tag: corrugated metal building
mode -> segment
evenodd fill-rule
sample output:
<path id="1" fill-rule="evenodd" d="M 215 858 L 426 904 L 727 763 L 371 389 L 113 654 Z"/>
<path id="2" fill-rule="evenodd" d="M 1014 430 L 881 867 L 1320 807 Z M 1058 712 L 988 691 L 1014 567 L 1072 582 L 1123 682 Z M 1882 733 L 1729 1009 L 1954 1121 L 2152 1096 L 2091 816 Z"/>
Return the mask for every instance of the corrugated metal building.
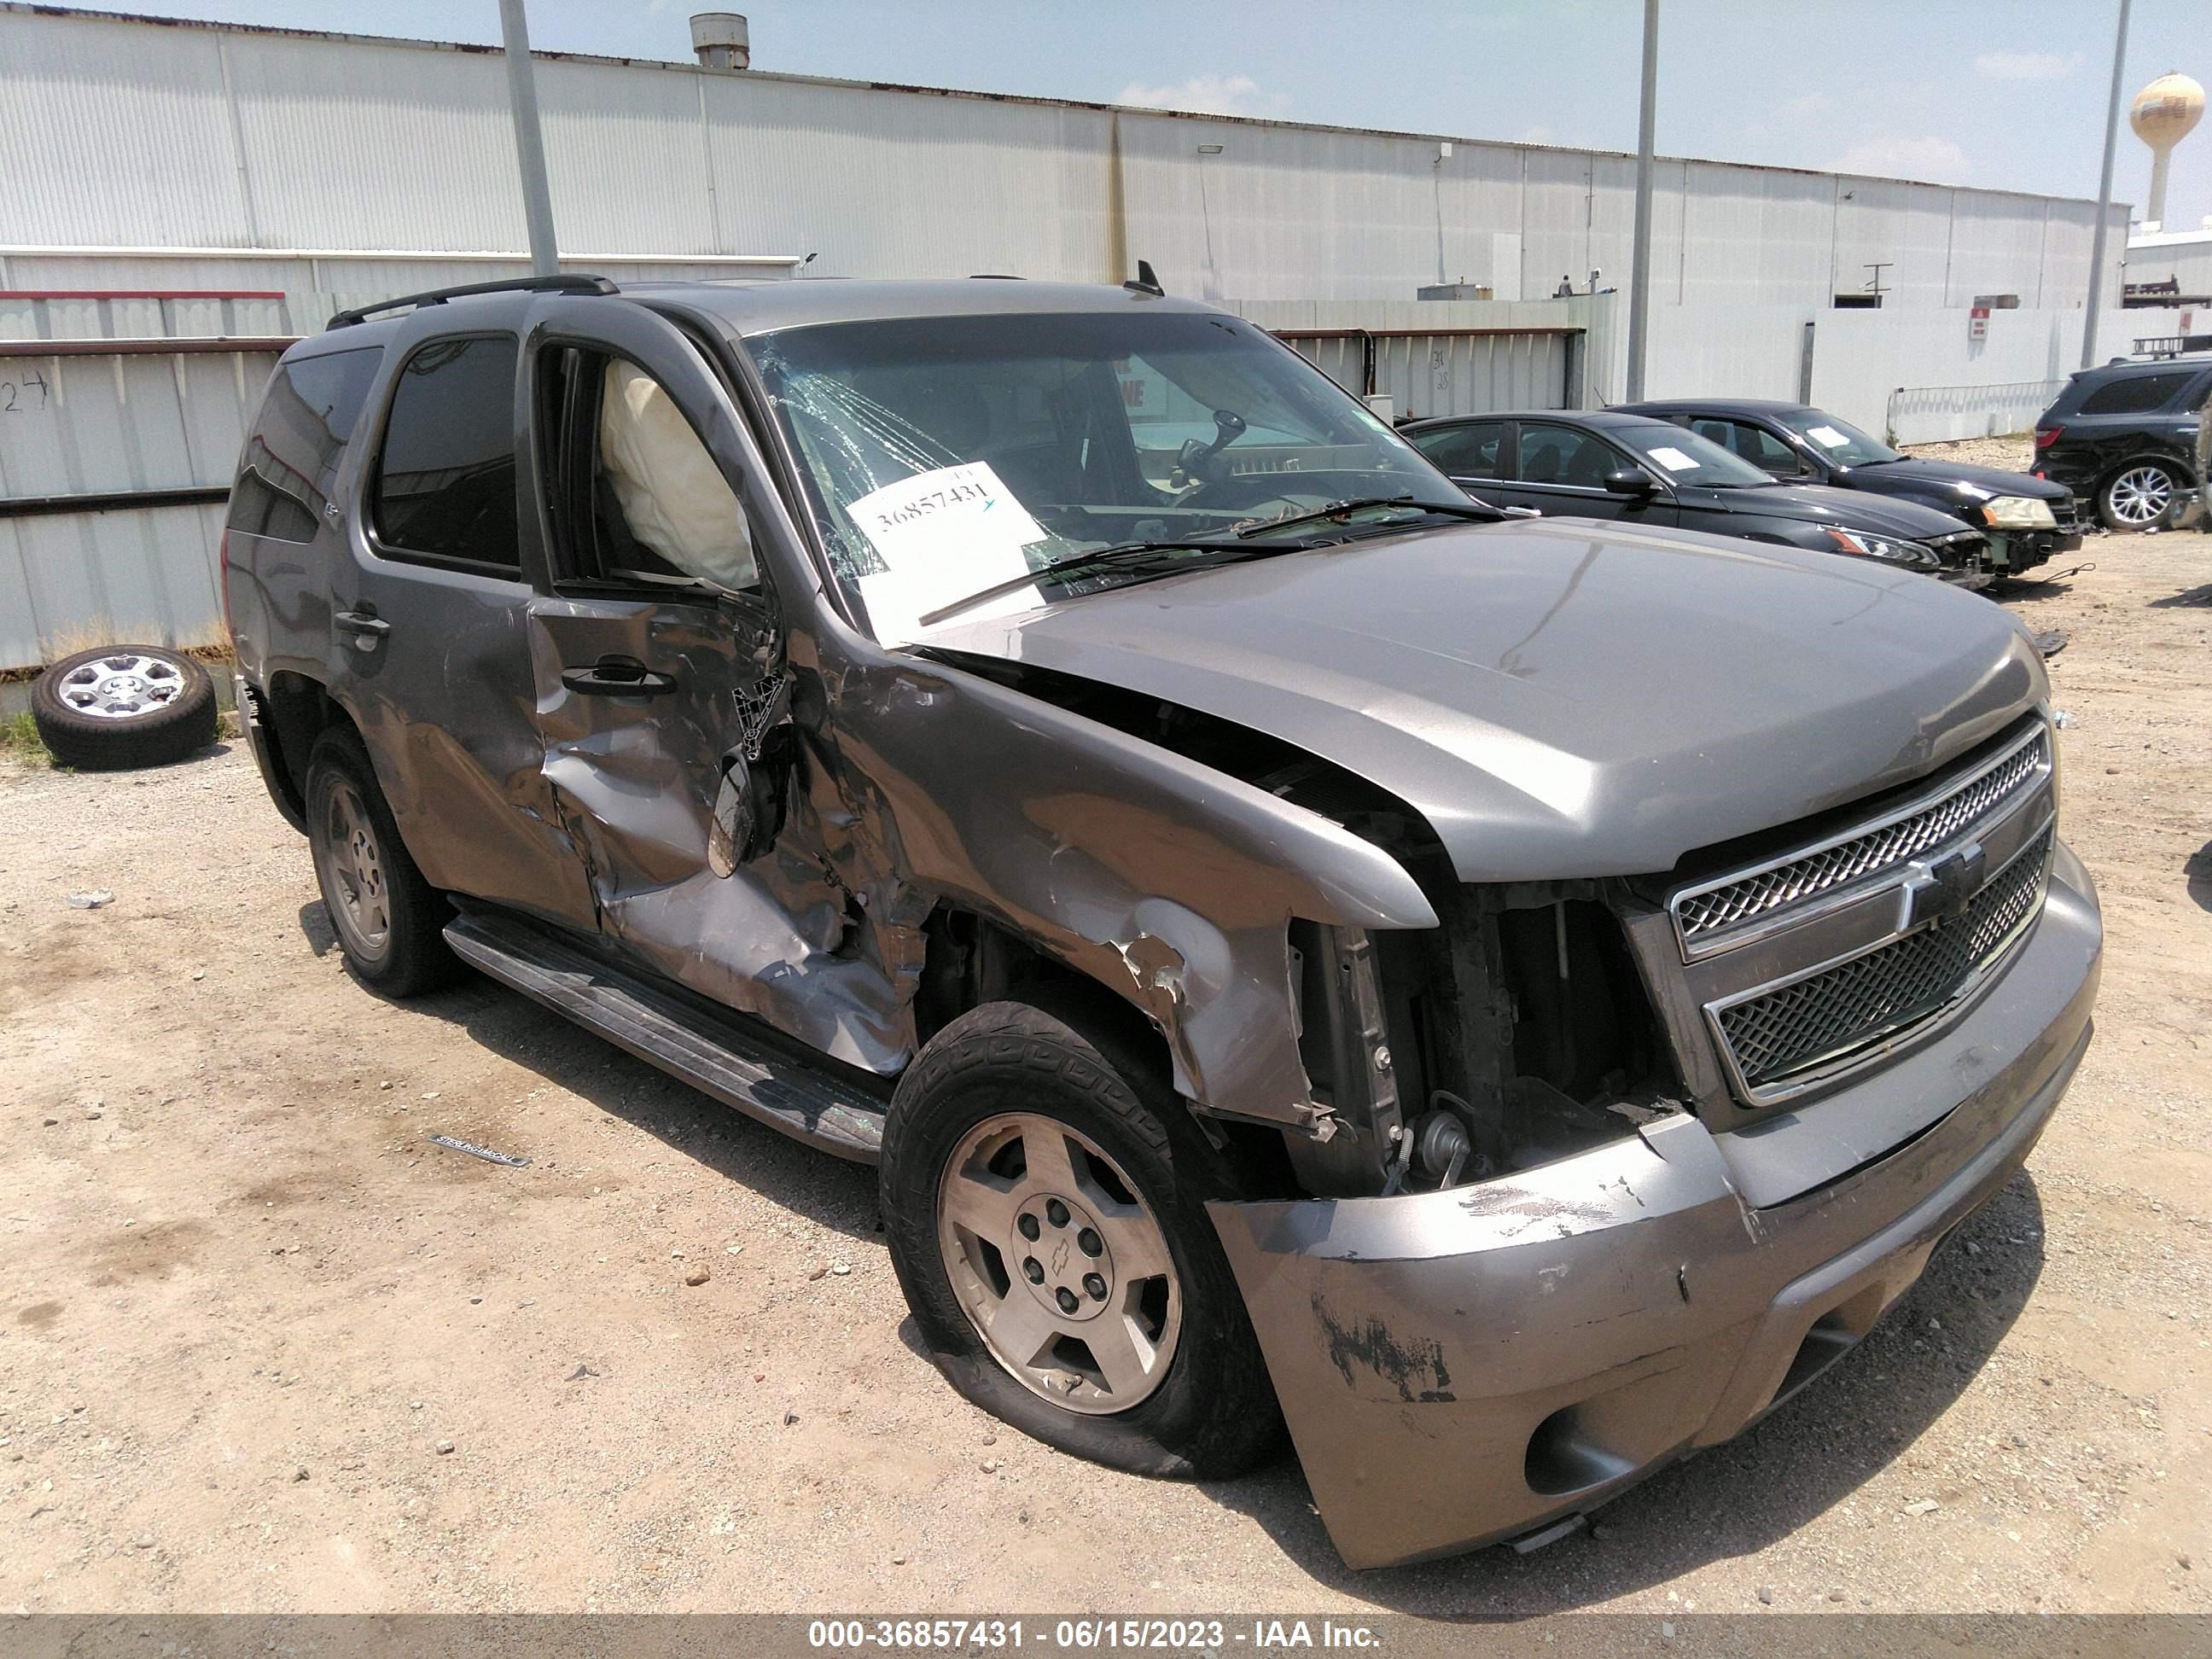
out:
<path id="1" fill-rule="evenodd" d="M 2173 292 L 2150 297 L 2150 303 L 2203 306 L 2212 300 L 2212 218 L 2195 231 L 2161 231 L 2136 235 L 2128 242 L 2127 277 L 2130 292 L 2170 283 Z"/>
<path id="2" fill-rule="evenodd" d="M 1300 349 L 1412 412 L 1602 401 L 1620 392 L 1610 301 L 1548 296 L 1626 277 L 1635 163 L 1623 155 L 543 53 L 536 66 L 556 222 L 568 265 L 626 279 L 1017 274 L 1115 282 L 1147 258 L 1172 289 L 1214 297 L 1302 340 Z M 486 48 L 72 12 L 0 4 L 0 669 L 25 663 L 85 635 L 191 639 L 215 629 L 222 490 L 272 349 L 345 304 L 524 271 L 526 236 L 501 55 Z M 1679 159 L 1660 165 L 1654 224 L 1651 389 L 1771 395 L 1852 385 L 1845 415 L 1875 424 L 1888 386 L 1990 376 L 1930 366 L 1943 313 L 1992 293 L 2018 296 L 2007 323 L 2041 376 L 2087 290 L 2094 203 Z M 1491 291 L 1491 305 L 1415 301 L 1438 277 Z M 1840 344 L 1815 380 L 1807 327 L 1832 318 Z M 2117 296 L 2126 210 L 2115 206 L 2106 292 Z"/>
<path id="3" fill-rule="evenodd" d="M 575 260 L 775 271 L 816 254 L 810 275 L 943 276 L 990 270 L 1070 280 L 1117 280 L 1144 256 L 1176 288 L 1238 300 L 1405 300 L 1443 273 L 1516 300 L 1628 269 L 1634 161 L 1620 155 L 1450 138 L 1452 155 L 1438 161 L 1441 138 L 544 53 L 537 68 L 557 226 Z M 14 3 L 0 11 L 0 228 L 8 288 L 188 285 L 386 292 L 423 274 L 478 275 L 464 253 L 518 255 L 526 240 L 501 58 L 489 49 L 48 11 Z M 1669 159 L 1660 168 L 1653 261 L 1659 303 L 1830 301 L 1880 278 L 1885 307 L 1961 306 L 1984 293 L 2014 293 L 2023 307 L 2081 303 L 2087 284 L 2094 203 L 1723 163 Z M 2116 283 L 2126 215 L 2116 206 L 2111 247 Z"/>

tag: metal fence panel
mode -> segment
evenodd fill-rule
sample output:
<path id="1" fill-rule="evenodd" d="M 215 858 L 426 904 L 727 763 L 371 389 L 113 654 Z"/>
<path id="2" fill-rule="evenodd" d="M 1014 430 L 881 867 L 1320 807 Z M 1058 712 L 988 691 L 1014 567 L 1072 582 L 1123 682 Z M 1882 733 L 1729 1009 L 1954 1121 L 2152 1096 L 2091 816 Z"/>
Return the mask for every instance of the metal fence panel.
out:
<path id="1" fill-rule="evenodd" d="M 0 357 L 0 500 L 228 484 L 246 435 L 247 423 L 276 358 L 273 352 L 141 352 Z"/>
<path id="2" fill-rule="evenodd" d="M 30 668 L 72 650 L 124 640 L 180 645 L 213 642 L 222 629 L 217 554 L 226 507 L 218 503 L 0 519 L 0 668 Z"/>
<path id="3" fill-rule="evenodd" d="M 1285 337 L 1285 343 L 1320 368 L 1329 379 L 1357 397 L 1367 392 L 1364 337 L 1357 333 L 1335 334 L 1310 334 Z"/>
<path id="4" fill-rule="evenodd" d="M 1545 331 L 1503 333 L 1449 333 L 1378 336 L 1375 341 L 1375 392 L 1392 397 L 1396 412 L 1416 418 L 1480 413 L 1504 409 L 1559 409 L 1569 405 L 1570 332 Z"/>
<path id="5" fill-rule="evenodd" d="M 1442 331 L 1433 332 L 1295 331 L 1285 334 L 1285 342 L 1354 395 L 1388 395 L 1397 416 L 1416 417 L 1482 413 L 1502 409 L 1555 409 L 1573 406 L 1572 357 L 1577 330 L 1530 328 Z"/>
<path id="6" fill-rule="evenodd" d="M 225 489 L 276 354 L 273 350 L 163 349 L 161 342 L 116 342 L 117 349 L 86 352 L 77 342 L 50 353 L 0 355 L 0 669 L 32 667 L 67 650 L 125 637 L 170 644 L 204 642 L 220 631 L 218 544 L 225 510 L 221 501 L 115 502 L 141 492 Z"/>
<path id="7" fill-rule="evenodd" d="M 2004 435 L 2027 431 L 2068 383 L 2063 379 L 1978 386 L 1949 386 L 1896 388 L 1889 396 L 1886 422 L 1889 442 L 1905 445 Z"/>

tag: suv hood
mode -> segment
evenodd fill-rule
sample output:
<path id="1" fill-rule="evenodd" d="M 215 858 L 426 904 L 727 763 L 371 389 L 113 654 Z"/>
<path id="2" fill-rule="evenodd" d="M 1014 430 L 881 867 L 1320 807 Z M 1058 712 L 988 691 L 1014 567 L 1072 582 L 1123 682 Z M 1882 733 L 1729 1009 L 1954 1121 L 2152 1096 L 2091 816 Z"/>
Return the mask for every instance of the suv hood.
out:
<path id="1" fill-rule="evenodd" d="M 1924 501 L 1941 501 L 1948 507 L 1976 507 L 1996 497 L 2008 495 L 2045 500 L 2057 506 L 2069 501 L 2071 492 L 2062 485 L 2019 472 L 1908 457 L 1901 460 L 1852 468 L 1849 474 L 1856 490 L 1909 495 Z"/>
<path id="2" fill-rule="evenodd" d="M 1778 825 L 1914 778 L 1989 736 L 2046 695 L 2041 660 L 2021 628 L 1994 604 L 1919 575 L 1864 562 L 1688 532 L 1534 520 L 1405 533 L 1095 592 L 1015 616 L 950 625 L 930 635 L 930 647 L 1036 665 L 1139 691 L 1270 733 L 1365 777 L 1421 811 L 1469 882 L 1665 872 L 1691 850 Z"/>
<path id="3" fill-rule="evenodd" d="M 1959 532 L 1961 527 L 1956 518 L 1931 506 L 1862 490 L 1814 484 L 1781 483 L 1730 489 L 1677 488 L 1678 501 L 1708 510 L 1753 514 L 1869 532 L 1905 540 L 1923 541 Z"/>

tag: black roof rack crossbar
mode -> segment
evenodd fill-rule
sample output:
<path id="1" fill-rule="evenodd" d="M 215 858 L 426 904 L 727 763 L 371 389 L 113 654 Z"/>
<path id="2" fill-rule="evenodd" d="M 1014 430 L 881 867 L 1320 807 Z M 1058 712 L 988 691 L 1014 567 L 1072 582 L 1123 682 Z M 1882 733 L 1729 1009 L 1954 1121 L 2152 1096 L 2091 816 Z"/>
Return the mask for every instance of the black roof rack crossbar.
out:
<path id="1" fill-rule="evenodd" d="M 495 280 L 450 287 L 396 297 L 376 304 L 339 311 L 332 315 L 326 326 L 334 329 L 359 324 L 373 315 L 404 307 L 442 304 L 451 298 L 498 292 L 528 291 L 610 295 L 620 292 L 615 283 L 601 276 L 564 273 Z"/>

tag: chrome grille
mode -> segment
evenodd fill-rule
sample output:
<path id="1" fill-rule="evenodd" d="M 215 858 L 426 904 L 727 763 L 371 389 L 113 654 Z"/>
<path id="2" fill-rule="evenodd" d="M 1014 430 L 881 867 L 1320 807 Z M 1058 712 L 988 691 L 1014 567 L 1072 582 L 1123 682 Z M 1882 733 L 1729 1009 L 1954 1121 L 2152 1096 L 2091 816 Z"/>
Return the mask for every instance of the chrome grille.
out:
<path id="1" fill-rule="evenodd" d="M 1980 890 L 1957 920 L 1922 929 L 1830 969 L 1717 1011 L 1716 1021 L 1740 1076 L 1753 1096 L 1820 1062 L 1841 1060 L 1931 1018 L 1994 965 L 2038 908 L 2056 834 L 2047 827 Z"/>
<path id="2" fill-rule="evenodd" d="M 1678 933 L 1686 946 L 1718 937 L 1728 931 L 1899 866 L 2002 808 L 2033 786 L 2049 763 L 2049 735 L 2039 727 L 2030 739 L 1933 802 L 1886 824 L 1800 854 L 1771 867 L 1677 896 L 1673 904 Z"/>

